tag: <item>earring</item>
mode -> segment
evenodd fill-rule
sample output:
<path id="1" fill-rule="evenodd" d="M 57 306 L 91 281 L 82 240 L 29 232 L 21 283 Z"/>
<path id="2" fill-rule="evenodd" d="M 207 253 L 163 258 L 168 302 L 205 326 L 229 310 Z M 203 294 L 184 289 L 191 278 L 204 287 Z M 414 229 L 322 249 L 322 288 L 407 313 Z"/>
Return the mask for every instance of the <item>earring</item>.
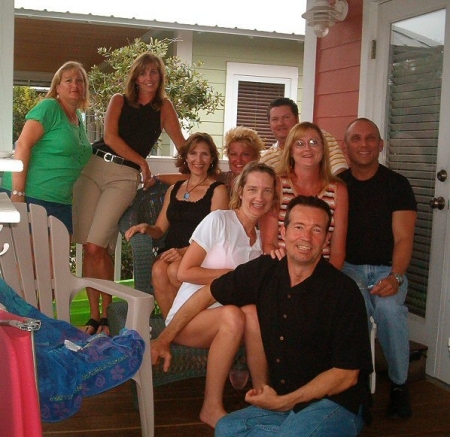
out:
<path id="1" fill-rule="evenodd" d="M 295 167 L 295 162 L 292 156 L 291 158 L 290 156 L 289 160 L 289 164 L 292 169 Z"/>

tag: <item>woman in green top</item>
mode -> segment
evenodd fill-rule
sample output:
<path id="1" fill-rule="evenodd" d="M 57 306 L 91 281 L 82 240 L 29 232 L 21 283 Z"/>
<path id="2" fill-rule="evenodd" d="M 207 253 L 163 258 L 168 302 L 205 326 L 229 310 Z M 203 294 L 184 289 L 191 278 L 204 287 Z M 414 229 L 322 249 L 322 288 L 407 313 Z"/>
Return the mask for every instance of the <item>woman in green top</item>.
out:
<path id="1" fill-rule="evenodd" d="M 45 207 L 48 214 L 56 217 L 61 220 L 72 235 L 72 187 L 93 152 L 83 124 L 80 111 L 86 110 L 89 104 L 89 94 L 88 77 L 81 63 L 69 61 L 59 68 L 53 77 L 50 89 L 45 98 L 34 107 L 26 116 L 26 122 L 16 143 L 14 157 L 23 161 L 24 169 L 20 173 L 4 173 L 1 187 L 10 193 L 12 201 L 39 204 Z"/>

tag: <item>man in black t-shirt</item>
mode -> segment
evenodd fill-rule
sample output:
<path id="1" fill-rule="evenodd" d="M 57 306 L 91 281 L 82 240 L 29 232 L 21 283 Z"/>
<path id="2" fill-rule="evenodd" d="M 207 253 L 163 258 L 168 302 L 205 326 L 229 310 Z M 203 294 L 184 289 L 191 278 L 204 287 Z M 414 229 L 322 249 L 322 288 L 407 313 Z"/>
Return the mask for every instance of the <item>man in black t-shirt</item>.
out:
<path id="1" fill-rule="evenodd" d="M 409 395 L 406 385 L 409 363 L 409 334 L 407 320 L 407 308 L 404 304 L 407 292 L 407 280 L 405 274 L 411 259 L 417 210 L 415 196 L 408 180 L 403 176 L 381 165 L 378 160 L 383 144 L 378 127 L 370 120 L 361 118 L 354 121 L 348 126 L 345 136 L 345 146 L 350 165 L 349 169 L 339 175 L 347 185 L 349 200 L 349 210 L 346 255 L 346 260 L 343 271 L 356 281 L 365 299 L 368 315 L 373 317 L 377 325 L 377 335 L 387 360 L 389 376 L 392 382 L 387 416 L 391 418 L 409 418 L 411 414 Z"/>
<path id="2" fill-rule="evenodd" d="M 229 307 L 228 318 L 235 317 L 240 320 L 232 306 L 240 307 L 247 318 L 244 337 L 247 349 L 247 358 L 254 386 L 246 395 L 246 400 L 252 406 L 227 415 L 223 414 L 214 421 L 217 437 L 248 435 L 250 430 L 256 433 L 265 427 L 276 429 L 279 436 L 296 435 L 343 436 L 356 436 L 363 427 L 363 416 L 369 401 L 368 377 L 372 370 L 367 318 L 364 302 L 356 283 L 322 258 L 322 251 L 330 236 L 328 230 L 332 214 L 326 202 L 315 197 L 297 196 L 288 206 L 282 234 L 285 241 L 286 256 L 280 260 L 264 255 L 240 266 L 197 291 L 180 309 L 166 328 L 152 344 L 152 357 L 154 363 L 163 357 L 165 369 L 170 362 L 170 344 L 190 321 L 201 311 L 217 301 Z M 225 356 L 232 340 L 227 332 L 217 332 L 211 346 L 208 366 L 218 366 L 211 373 L 221 372 L 225 360 L 232 364 L 233 356 Z M 218 351 L 222 354 L 220 363 L 211 357 Z M 262 355 L 266 364 L 265 369 L 259 367 Z"/>

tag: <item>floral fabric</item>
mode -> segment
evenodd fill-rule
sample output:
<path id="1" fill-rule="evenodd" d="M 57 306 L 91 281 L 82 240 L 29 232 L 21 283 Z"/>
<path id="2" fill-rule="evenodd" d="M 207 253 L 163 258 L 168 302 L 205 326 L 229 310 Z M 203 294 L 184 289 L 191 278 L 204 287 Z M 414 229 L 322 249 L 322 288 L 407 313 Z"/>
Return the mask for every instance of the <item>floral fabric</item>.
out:
<path id="1" fill-rule="evenodd" d="M 43 422 L 57 422 L 69 417 L 79 410 L 84 396 L 92 396 L 117 386 L 131 378 L 140 367 L 145 349 L 145 343 L 136 331 L 123 329 L 119 335 L 112 338 L 102 334 L 91 336 L 66 322 L 49 318 L 23 300 L 0 278 L 0 303 L 4 305 L 9 312 L 20 316 L 41 320 L 41 328 L 34 333 L 35 353 L 37 368 L 41 418 Z"/>

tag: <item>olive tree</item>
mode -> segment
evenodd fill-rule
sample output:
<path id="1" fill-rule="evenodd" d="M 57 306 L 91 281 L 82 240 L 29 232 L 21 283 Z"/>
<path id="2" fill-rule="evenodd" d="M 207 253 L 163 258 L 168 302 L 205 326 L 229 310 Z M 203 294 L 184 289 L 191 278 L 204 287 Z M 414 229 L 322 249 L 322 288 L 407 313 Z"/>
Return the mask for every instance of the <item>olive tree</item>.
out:
<path id="1" fill-rule="evenodd" d="M 13 144 L 19 137 L 26 120 L 25 116 L 43 97 L 42 93 L 40 93 L 35 89 L 28 86 L 14 86 L 13 89 Z"/>

